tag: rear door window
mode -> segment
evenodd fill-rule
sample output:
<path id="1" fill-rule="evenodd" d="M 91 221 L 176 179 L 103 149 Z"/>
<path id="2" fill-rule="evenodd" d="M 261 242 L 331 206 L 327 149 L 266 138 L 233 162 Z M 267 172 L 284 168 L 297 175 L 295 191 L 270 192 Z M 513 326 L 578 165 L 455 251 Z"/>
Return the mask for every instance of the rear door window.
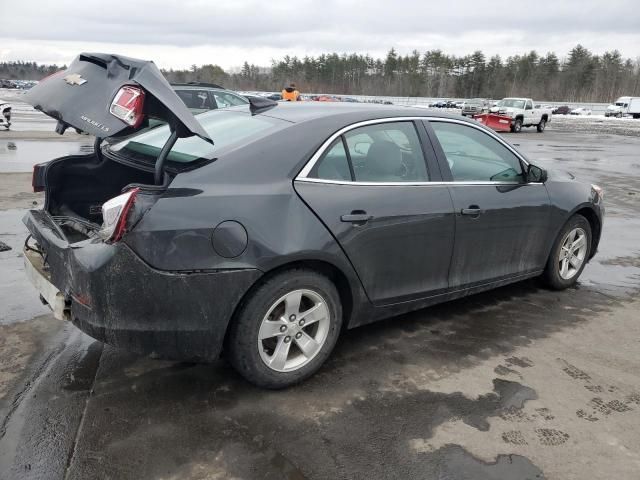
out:
<path id="1" fill-rule="evenodd" d="M 429 178 L 420 141 L 413 122 L 409 121 L 384 123 L 359 127 L 344 134 L 347 143 L 356 181 L 371 182 L 427 182 Z"/>
<path id="2" fill-rule="evenodd" d="M 383 183 L 394 182 L 423 182 L 430 181 L 420 141 L 414 124 L 410 121 L 384 123 L 359 127 L 347 132 L 332 143 L 308 175 L 311 178 L 330 180 Z M 344 143 L 348 146 L 345 151 Z"/>

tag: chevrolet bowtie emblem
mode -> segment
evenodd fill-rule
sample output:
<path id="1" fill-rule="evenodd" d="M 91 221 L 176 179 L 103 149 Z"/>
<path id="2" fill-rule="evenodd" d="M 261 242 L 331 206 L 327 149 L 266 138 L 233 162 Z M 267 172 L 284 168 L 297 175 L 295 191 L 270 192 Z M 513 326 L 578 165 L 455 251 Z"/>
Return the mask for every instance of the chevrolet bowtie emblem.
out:
<path id="1" fill-rule="evenodd" d="M 70 74 L 66 76 L 65 75 L 64 80 L 70 85 L 82 85 L 87 82 L 87 80 L 82 78 L 80 74 Z"/>

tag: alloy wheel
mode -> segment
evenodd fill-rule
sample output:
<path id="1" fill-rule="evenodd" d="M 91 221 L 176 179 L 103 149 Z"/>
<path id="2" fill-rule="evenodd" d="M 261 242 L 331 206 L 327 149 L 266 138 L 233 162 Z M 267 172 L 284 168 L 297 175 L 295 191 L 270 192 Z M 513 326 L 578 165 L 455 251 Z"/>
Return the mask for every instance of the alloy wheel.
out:
<path id="1" fill-rule="evenodd" d="M 588 250 L 587 239 L 587 235 L 584 229 L 578 227 L 569 231 L 562 243 L 559 254 L 558 262 L 559 266 L 559 276 L 565 280 L 570 280 L 579 272 L 584 262 Z"/>
<path id="2" fill-rule="evenodd" d="M 296 370 L 307 364 L 319 353 L 327 338 L 330 326 L 330 314 L 325 300 L 319 293 L 306 289 L 300 289 L 287 293 L 272 304 L 261 323 L 258 335 L 258 347 L 261 359 L 270 369 L 280 372 L 287 372 Z"/>

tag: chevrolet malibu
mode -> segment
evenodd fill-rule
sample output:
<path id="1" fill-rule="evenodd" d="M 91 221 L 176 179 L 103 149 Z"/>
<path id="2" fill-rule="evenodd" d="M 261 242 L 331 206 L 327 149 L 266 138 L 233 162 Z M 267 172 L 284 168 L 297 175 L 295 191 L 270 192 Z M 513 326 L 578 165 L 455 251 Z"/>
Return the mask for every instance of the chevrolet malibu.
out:
<path id="1" fill-rule="evenodd" d="M 66 320 L 100 341 L 137 352 L 171 358 L 213 361 L 222 354 L 249 381 L 266 388 L 282 388 L 311 376 L 330 355 L 342 330 L 532 277 L 540 277 L 554 290 L 573 286 L 598 247 L 604 215 L 603 194 L 598 186 L 580 183 L 567 173 L 546 171 L 532 163 L 498 135 L 474 121 L 410 108 L 348 103 L 317 103 L 281 104 L 255 97 L 246 105 L 192 116 L 152 62 L 105 54 L 82 54 L 64 71 L 46 79 L 28 93 L 29 102 L 58 121 L 58 133 L 70 127 L 96 136 L 95 153 L 62 157 L 34 167 L 33 189 L 46 192 L 44 209 L 29 211 L 23 219 L 30 233 L 25 245 L 25 267 L 28 275 L 57 318 Z M 161 119 L 163 126 L 148 127 L 150 117 Z"/>

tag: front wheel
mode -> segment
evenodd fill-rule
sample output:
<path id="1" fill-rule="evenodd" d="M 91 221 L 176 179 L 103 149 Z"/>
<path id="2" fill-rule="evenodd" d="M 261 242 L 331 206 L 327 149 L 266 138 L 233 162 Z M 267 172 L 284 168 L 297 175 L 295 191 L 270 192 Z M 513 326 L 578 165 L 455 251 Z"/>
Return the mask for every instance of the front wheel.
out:
<path id="1" fill-rule="evenodd" d="M 275 389 L 287 387 L 303 380 L 315 373 L 329 356 L 336 343 L 342 325 L 342 309 L 339 295 L 333 283 L 326 277 L 314 271 L 305 269 L 291 269 L 273 276 L 258 286 L 241 305 L 239 311 L 229 329 L 226 345 L 226 355 L 229 361 L 242 376 L 257 386 Z"/>
<path id="2" fill-rule="evenodd" d="M 541 133 L 544 132 L 546 125 L 546 121 L 545 119 L 541 119 L 540 123 L 537 126 L 537 131 Z"/>
<path id="3" fill-rule="evenodd" d="M 568 221 L 559 234 L 552 248 L 543 276 L 545 283 L 552 288 L 559 290 L 568 288 L 576 283 L 584 268 L 590 256 L 592 234 L 590 224 L 582 215 L 576 214 Z"/>
<path id="4" fill-rule="evenodd" d="M 522 120 L 520 119 L 516 119 L 513 124 L 511 128 L 511 129 L 513 133 L 517 133 L 521 132 L 522 126 Z"/>

